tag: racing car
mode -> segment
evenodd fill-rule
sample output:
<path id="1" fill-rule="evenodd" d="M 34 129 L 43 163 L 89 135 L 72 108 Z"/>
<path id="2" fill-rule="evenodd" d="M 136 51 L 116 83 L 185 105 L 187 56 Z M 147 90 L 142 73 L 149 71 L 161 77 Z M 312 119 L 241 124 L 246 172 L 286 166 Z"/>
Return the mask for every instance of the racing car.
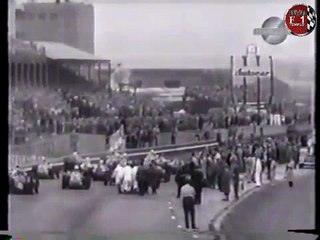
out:
<path id="1" fill-rule="evenodd" d="M 65 172 L 62 177 L 62 186 L 61 184 L 62 189 L 83 189 L 87 190 L 90 189 L 91 185 L 91 179 L 90 175 L 84 173 L 79 171 L 79 166 L 75 165 L 74 170 Z"/>
<path id="2" fill-rule="evenodd" d="M 59 178 L 59 172 L 54 169 L 53 168 L 51 164 L 40 164 L 38 167 L 37 175 L 39 179 L 55 179 L 55 177 Z"/>
<path id="3" fill-rule="evenodd" d="M 92 170 L 91 174 L 93 181 L 103 181 L 105 186 L 110 182 L 111 178 L 112 172 L 111 168 L 108 167 L 104 165 L 103 161 L 100 161 L 100 163 L 95 165 L 94 166 Z"/>
<path id="4" fill-rule="evenodd" d="M 20 171 L 16 173 L 9 173 L 9 193 L 12 194 L 34 194 L 34 193 L 38 194 L 38 188 L 39 186 L 36 180 L 30 175 L 25 172 Z"/>

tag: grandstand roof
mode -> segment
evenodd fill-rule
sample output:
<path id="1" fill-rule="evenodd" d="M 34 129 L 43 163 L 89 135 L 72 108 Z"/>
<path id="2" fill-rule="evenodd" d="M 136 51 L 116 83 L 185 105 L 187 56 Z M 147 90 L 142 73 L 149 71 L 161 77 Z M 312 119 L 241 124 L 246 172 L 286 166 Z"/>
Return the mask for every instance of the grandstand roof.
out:
<path id="1" fill-rule="evenodd" d="M 45 49 L 45 54 L 49 59 L 56 60 L 77 61 L 93 61 L 97 62 L 106 61 L 110 61 L 107 59 L 101 58 L 92 54 L 73 47 L 67 45 L 62 43 L 54 42 L 36 41 L 35 43 L 39 48 L 44 47 Z"/>

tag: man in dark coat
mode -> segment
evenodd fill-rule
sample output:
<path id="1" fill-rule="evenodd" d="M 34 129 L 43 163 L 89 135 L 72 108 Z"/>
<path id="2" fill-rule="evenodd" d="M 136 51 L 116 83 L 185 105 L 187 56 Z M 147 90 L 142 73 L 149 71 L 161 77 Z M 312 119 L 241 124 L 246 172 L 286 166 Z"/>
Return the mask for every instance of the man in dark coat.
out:
<path id="1" fill-rule="evenodd" d="M 222 178 L 222 192 L 224 193 L 225 197 L 223 200 L 224 201 L 229 201 L 230 185 L 230 181 L 232 177 L 232 175 L 229 168 L 227 164 L 225 164 L 224 169 L 223 175 Z"/>
<path id="2" fill-rule="evenodd" d="M 177 185 L 177 198 L 180 198 L 180 194 L 181 188 L 185 183 L 185 177 L 186 173 L 185 170 L 185 166 L 180 166 L 182 167 L 179 167 L 175 176 L 175 181 Z"/>
<path id="3" fill-rule="evenodd" d="M 148 189 L 148 180 L 147 173 L 148 175 L 148 170 L 144 165 L 143 167 L 143 163 L 141 163 L 141 164 L 138 168 L 136 178 L 138 183 L 139 193 L 142 197 L 143 196 L 147 193 Z"/>
<path id="4" fill-rule="evenodd" d="M 160 185 L 161 176 L 162 176 L 161 170 L 158 169 L 154 163 L 151 163 L 147 172 L 147 175 L 148 187 L 150 187 L 152 191 L 152 194 L 156 194 L 158 189 Z"/>
<path id="5" fill-rule="evenodd" d="M 195 165 L 192 161 L 189 166 L 190 170 L 191 180 L 193 188 L 194 186 L 195 192 L 195 204 L 201 204 L 201 198 L 203 185 L 203 181 L 204 177 L 202 172 L 201 169 L 196 169 Z"/>
<path id="6" fill-rule="evenodd" d="M 30 175 L 31 179 L 33 183 L 33 188 L 35 193 L 38 194 L 39 192 L 39 184 L 40 184 L 38 176 L 38 166 L 33 166 L 29 175 Z"/>
<path id="7" fill-rule="evenodd" d="M 234 161 L 232 163 L 232 173 L 233 187 L 236 201 L 237 200 L 239 199 L 239 193 L 238 195 L 239 189 L 240 173 L 240 168 L 238 162 Z"/>
<path id="8" fill-rule="evenodd" d="M 214 159 L 211 164 L 210 166 L 211 182 L 211 187 L 214 189 L 216 189 L 218 178 L 218 163 L 216 159 Z"/>
<path id="9" fill-rule="evenodd" d="M 217 159 L 217 164 L 216 162 L 217 166 L 216 165 L 217 169 L 217 180 L 218 188 L 221 192 L 222 190 L 222 183 L 224 171 L 224 163 L 222 159 Z"/>

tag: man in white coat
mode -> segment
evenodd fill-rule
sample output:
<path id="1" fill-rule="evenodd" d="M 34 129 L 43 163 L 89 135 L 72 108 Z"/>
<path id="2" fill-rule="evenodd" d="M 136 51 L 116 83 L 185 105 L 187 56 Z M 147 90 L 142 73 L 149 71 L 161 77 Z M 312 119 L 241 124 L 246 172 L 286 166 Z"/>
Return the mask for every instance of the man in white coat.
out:
<path id="1" fill-rule="evenodd" d="M 255 159 L 254 175 L 254 179 L 255 181 L 256 187 L 260 187 L 261 186 L 262 164 L 260 157 L 261 156 L 256 156 Z"/>
<path id="2" fill-rule="evenodd" d="M 137 175 L 138 167 L 137 165 L 133 165 L 132 163 L 131 168 L 132 166 L 132 172 L 133 186 L 133 190 L 134 192 L 138 192 L 139 188 L 138 190 L 138 182 L 136 177 Z"/>
<path id="3" fill-rule="evenodd" d="M 129 161 L 127 165 L 124 168 L 124 174 L 122 188 L 124 192 L 130 192 L 132 190 L 133 182 L 132 168 L 131 165 L 132 163 Z"/>
<path id="4" fill-rule="evenodd" d="M 112 177 L 115 178 L 115 183 L 118 188 L 118 193 L 121 194 L 122 192 L 121 186 L 123 181 L 124 175 L 124 169 L 125 165 L 123 161 L 121 161 L 114 170 Z"/>

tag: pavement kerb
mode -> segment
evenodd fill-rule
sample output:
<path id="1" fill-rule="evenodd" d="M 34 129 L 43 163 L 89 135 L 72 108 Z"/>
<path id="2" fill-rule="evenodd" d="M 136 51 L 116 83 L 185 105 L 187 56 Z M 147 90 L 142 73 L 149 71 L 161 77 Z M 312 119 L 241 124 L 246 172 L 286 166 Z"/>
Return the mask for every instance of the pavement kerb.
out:
<path id="1" fill-rule="evenodd" d="M 269 181 L 265 183 L 260 187 L 256 187 L 254 186 L 250 188 L 249 188 L 242 193 L 238 201 L 232 202 L 218 212 L 209 223 L 208 227 L 210 232 L 214 234 L 217 234 L 221 232 L 221 229 L 222 223 L 225 218 L 235 207 L 254 193 L 262 190 L 266 187 L 270 185 Z M 287 180 L 284 178 L 279 178 L 281 179 L 276 180 L 275 184 L 277 184 Z M 307 171 L 303 174 L 295 175 L 295 178 L 300 177 L 305 175 L 309 172 Z M 298 169 L 298 171 L 302 171 L 300 170 Z"/>

